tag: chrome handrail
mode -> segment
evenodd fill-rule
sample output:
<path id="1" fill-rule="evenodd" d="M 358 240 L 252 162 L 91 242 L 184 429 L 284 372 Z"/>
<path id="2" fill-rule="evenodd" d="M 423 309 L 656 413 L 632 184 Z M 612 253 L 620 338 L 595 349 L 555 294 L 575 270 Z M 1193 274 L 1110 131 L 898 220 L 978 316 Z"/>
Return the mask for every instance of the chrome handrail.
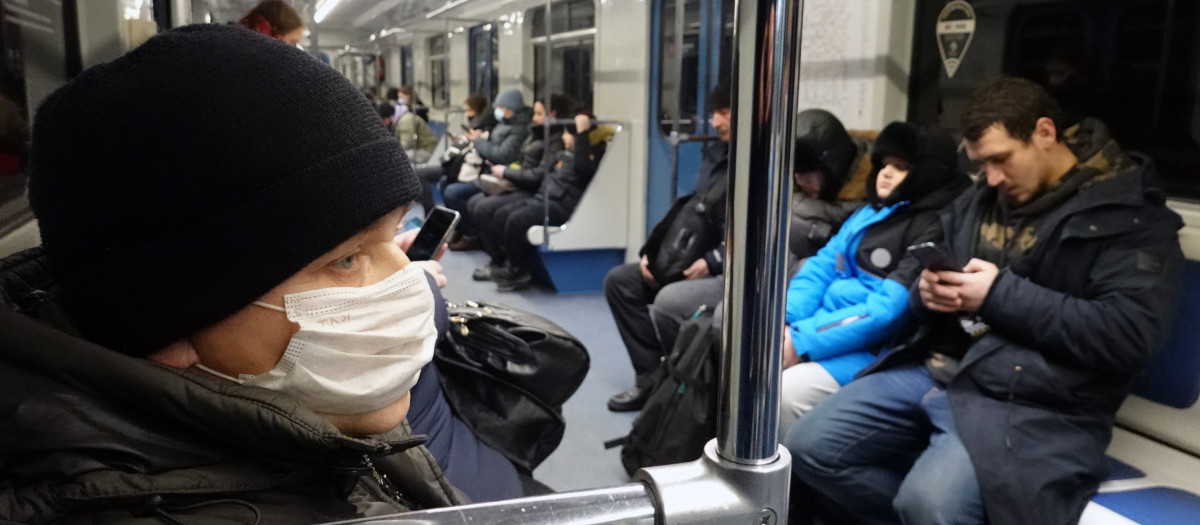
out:
<path id="1" fill-rule="evenodd" d="M 346 522 L 379 525 L 448 525 L 473 523 L 568 524 L 641 523 L 700 525 L 738 523 L 769 525 L 786 523 L 791 457 L 777 442 L 784 262 L 790 209 L 791 136 L 799 70 L 801 0 L 736 0 L 734 78 L 751 81 L 748 90 L 734 84 L 727 238 L 726 290 L 720 401 L 717 438 L 707 444 L 701 458 L 693 462 L 638 470 L 634 479 L 645 483 L 527 498 Z"/>

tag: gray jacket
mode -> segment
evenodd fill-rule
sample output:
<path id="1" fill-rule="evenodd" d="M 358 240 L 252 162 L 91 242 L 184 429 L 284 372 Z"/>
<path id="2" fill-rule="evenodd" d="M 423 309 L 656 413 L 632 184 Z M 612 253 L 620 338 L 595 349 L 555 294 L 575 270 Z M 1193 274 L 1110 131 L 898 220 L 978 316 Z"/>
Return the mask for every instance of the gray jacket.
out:
<path id="1" fill-rule="evenodd" d="M 479 138 L 474 141 L 474 147 L 483 159 L 497 165 L 507 165 L 519 160 L 523 143 L 530 132 L 530 125 L 532 121 L 532 108 L 527 107 L 513 113 L 512 117 L 503 120 L 491 131 L 487 139 Z"/>

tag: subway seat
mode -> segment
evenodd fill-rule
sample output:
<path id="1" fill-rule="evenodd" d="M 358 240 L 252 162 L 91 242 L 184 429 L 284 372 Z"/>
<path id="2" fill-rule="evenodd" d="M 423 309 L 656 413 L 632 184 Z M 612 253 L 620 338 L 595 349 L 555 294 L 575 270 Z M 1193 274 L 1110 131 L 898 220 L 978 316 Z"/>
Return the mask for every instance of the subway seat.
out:
<path id="1" fill-rule="evenodd" d="M 629 222 L 629 186 L 631 135 L 620 125 L 615 125 L 615 131 L 590 183 L 569 220 L 561 226 L 532 226 L 527 231 L 527 239 L 537 252 L 533 273 L 536 279 L 562 293 L 592 293 L 601 291 L 604 277 L 610 269 L 625 262 Z"/>
<path id="2" fill-rule="evenodd" d="M 1117 425 L 1108 451 L 1111 473 L 1081 517 L 1080 525 L 1153 524 L 1200 524 L 1200 404 L 1196 403 L 1200 395 L 1200 261 L 1188 260 L 1186 268 L 1181 300 L 1172 330 L 1163 347 L 1117 415 Z"/>

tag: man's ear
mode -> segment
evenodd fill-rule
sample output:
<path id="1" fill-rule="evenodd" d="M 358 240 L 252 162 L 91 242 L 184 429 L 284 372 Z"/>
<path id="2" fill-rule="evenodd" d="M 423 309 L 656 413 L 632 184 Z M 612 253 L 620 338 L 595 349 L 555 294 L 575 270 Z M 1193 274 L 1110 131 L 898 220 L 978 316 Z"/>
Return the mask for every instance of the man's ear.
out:
<path id="1" fill-rule="evenodd" d="M 1051 147 L 1058 142 L 1057 131 L 1054 121 L 1047 117 L 1041 117 L 1036 121 L 1034 130 L 1031 139 L 1035 144 L 1044 149 Z"/>
<path id="2" fill-rule="evenodd" d="M 177 368 L 188 368 L 200 362 L 199 356 L 189 339 L 182 339 L 174 342 L 166 347 L 147 356 L 147 359 L 153 362 Z"/>

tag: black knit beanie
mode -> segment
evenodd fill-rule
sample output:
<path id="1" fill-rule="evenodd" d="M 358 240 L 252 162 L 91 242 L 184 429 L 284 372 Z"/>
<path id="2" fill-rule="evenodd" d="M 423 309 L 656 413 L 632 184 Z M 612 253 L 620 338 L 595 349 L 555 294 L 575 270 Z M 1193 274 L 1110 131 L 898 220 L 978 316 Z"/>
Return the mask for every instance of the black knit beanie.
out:
<path id="1" fill-rule="evenodd" d="M 45 251 L 61 288 L 62 306 L 86 338 L 129 355 L 146 355 L 238 311 L 328 251 L 416 196 L 420 187 L 401 148 L 367 100 L 340 74 L 297 48 L 237 26 L 196 25 L 165 32 L 113 62 L 91 68 L 46 99 L 37 112 L 33 130 L 30 201 L 39 222 Z"/>

